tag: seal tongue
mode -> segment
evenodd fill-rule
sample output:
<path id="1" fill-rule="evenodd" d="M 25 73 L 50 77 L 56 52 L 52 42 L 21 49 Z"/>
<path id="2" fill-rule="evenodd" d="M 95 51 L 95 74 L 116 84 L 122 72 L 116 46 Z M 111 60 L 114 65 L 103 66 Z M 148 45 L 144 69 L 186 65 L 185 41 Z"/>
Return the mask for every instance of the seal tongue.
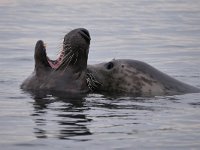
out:
<path id="1" fill-rule="evenodd" d="M 56 59 L 55 61 L 48 59 L 48 62 L 50 66 L 54 69 L 56 69 L 59 65 L 58 61 Z"/>

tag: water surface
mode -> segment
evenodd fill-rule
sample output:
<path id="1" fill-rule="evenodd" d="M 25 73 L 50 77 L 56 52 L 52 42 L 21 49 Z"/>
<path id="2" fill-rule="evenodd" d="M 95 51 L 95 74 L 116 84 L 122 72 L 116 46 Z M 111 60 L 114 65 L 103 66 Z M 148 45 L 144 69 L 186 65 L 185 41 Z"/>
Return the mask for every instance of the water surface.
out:
<path id="1" fill-rule="evenodd" d="M 200 149 L 200 93 L 171 96 L 166 96 L 147 98 L 119 97 L 113 97 L 96 94 L 90 94 L 85 97 L 68 99 L 49 95 L 43 98 L 39 98 L 20 90 L 19 86 L 24 79 L 33 71 L 34 64 L 33 57 L 34 47 L 37 40 L 42 39 L 47 43 L 47 47 L 48 55 L 52 58 L 56 58 L 56 53 L 61 47 L 62 40 L 65 34 L 74 28 L 83 27 L 89 30 L 92 38 L 89 57 L 89 64 L 93 64 L 110 60 L 114 58 L 137 59 L 148 63 L 162 71 L 180 80 L 197 87 L 200 87 L 200 11 L 200 0 L 169 0 L 165 1 L 161 0 L 144 0 L 124 1 L 112 0 L 108 1 L 104 0 L 99 0 L 95 1 L 89 0 L 57 0 L 59 1 L 47 0 L 42 1 L 36 0 L 32 1 L 20 0 L 0 0 L 0 143 L 1 149 L 7 150 L 28 149 L 46 149 L 50 150 L 61 149 L 169 149 Z"/>

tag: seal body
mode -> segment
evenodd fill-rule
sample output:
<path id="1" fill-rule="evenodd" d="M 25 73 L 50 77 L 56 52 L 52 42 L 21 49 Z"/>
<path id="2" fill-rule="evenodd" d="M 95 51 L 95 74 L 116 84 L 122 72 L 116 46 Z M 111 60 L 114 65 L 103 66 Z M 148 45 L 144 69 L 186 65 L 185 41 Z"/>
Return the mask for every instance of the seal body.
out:
<path id="1" fill-rule="evenodd" d="M 40 76 L 37 75 L 36 71 L 35 71 L 22 83 L 21 88 L 27 91 L 38 92 L 36 91 L 57 92 L 76 93 L 88 93 L 89 91 L 86 80 L 86 73 L 84 72 L 75 74 L 73 71 L 69 70 L 68 69 L 68 73 L 49 71 L 44 73 Z"/>
<path id="2" fill-rule="evenodd" d="M 22 83 L 21 87 L 23 90 L 34 91 L 57 91 L 73 93 L 85 93 L 89 92 L 89 87 L 88 89 L 87 83 L 86 76 L 88 53 L 89 53 L 90 37 L 89 33 L 86 29 L 81 28 L 75 29 L 65 35 L 63 43 L 63 48 L 61 49 L 59 58 L 56 60 L 52 60 L 47 56 L 46 52 L 46 48 L 44 42 L 40 40 L 36 43 L 34 56 L 35 60 L 35 67 L 33 73 Z"/>
<path id="3" fill-rule="evenodd" d="M 143 62 L 135 60 L 119 59 L 117 60 L 113 60 L 109 62 L 102 63 L 94 65 L 88 65 L 88 72 L 94 79 L 100 83 L 95 89 L 96 92 L 106 92 L 110 94 L 129 94 L 135 96 L 146 96 L 169 95 L 174 95 L 178 94 L 189 93 L 200 92 L 200 89 L 181 82 L 163 73 L 151 66 Z"/>
<path id="4" fill-rule="evenodd" d="M 27 91 L 44 91 L 57 92 L 78 93 L 82 94 L 92 92 L 115 94 L 127 94 L 135 96 L 145 96 L 168 95 L 173 95 L 178 94 L 200 92 L 198 88 L 189 85 L 181 82 L 159 71 L 153 67 L 143 62 L 135 60 L 130 60 L 120 59 L 94 65 L 87 65 L 90 41 L 90 37 L 89 33 L 86 29 L 80 28 L 79 29 L 75 29 L 65 35 L 63 42 L 63 47 L 60 52 L 60 56 L 55 60 L 51 60 L 48 56 L 47 58 L 45 43 L 41 40 L 37 41 L 35 48 L 35 52 L 34 56 L 35 62 L 35 67 L 33 73 L 22 83 L 21 88 Z"/>

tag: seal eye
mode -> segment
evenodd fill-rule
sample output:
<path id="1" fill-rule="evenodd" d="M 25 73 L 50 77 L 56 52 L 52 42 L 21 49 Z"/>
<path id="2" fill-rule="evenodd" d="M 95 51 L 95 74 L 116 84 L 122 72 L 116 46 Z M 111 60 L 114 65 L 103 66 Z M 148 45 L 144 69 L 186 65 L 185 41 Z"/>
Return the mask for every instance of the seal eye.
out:
<path id="1" fill-rule="evenodd" d="M 110 70 L 111 69 L 115 66 L 114 65 L 112 62 L 110 62 L 106 65 L 106 69 Z"/>

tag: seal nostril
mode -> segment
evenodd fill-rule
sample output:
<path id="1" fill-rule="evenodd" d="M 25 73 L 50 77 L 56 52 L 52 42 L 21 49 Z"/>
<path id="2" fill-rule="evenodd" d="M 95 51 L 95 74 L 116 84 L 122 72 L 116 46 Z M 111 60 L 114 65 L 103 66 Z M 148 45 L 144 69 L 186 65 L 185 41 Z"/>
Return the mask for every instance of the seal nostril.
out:
<path id="1" fill-rule="evenodd" d="M 90 41 L 91 40 L 90 35 L 88 31 L 89 30 L 83 29 L 82 29 L 78 32 L 88 41 Z"/>
<path id="2" fill-rule="evenodd" d="M 89 38 L 90 36 L 90 35 L 88 31 L 89 30 L 84 29 L 80 30 L 85 33 Z"/>

